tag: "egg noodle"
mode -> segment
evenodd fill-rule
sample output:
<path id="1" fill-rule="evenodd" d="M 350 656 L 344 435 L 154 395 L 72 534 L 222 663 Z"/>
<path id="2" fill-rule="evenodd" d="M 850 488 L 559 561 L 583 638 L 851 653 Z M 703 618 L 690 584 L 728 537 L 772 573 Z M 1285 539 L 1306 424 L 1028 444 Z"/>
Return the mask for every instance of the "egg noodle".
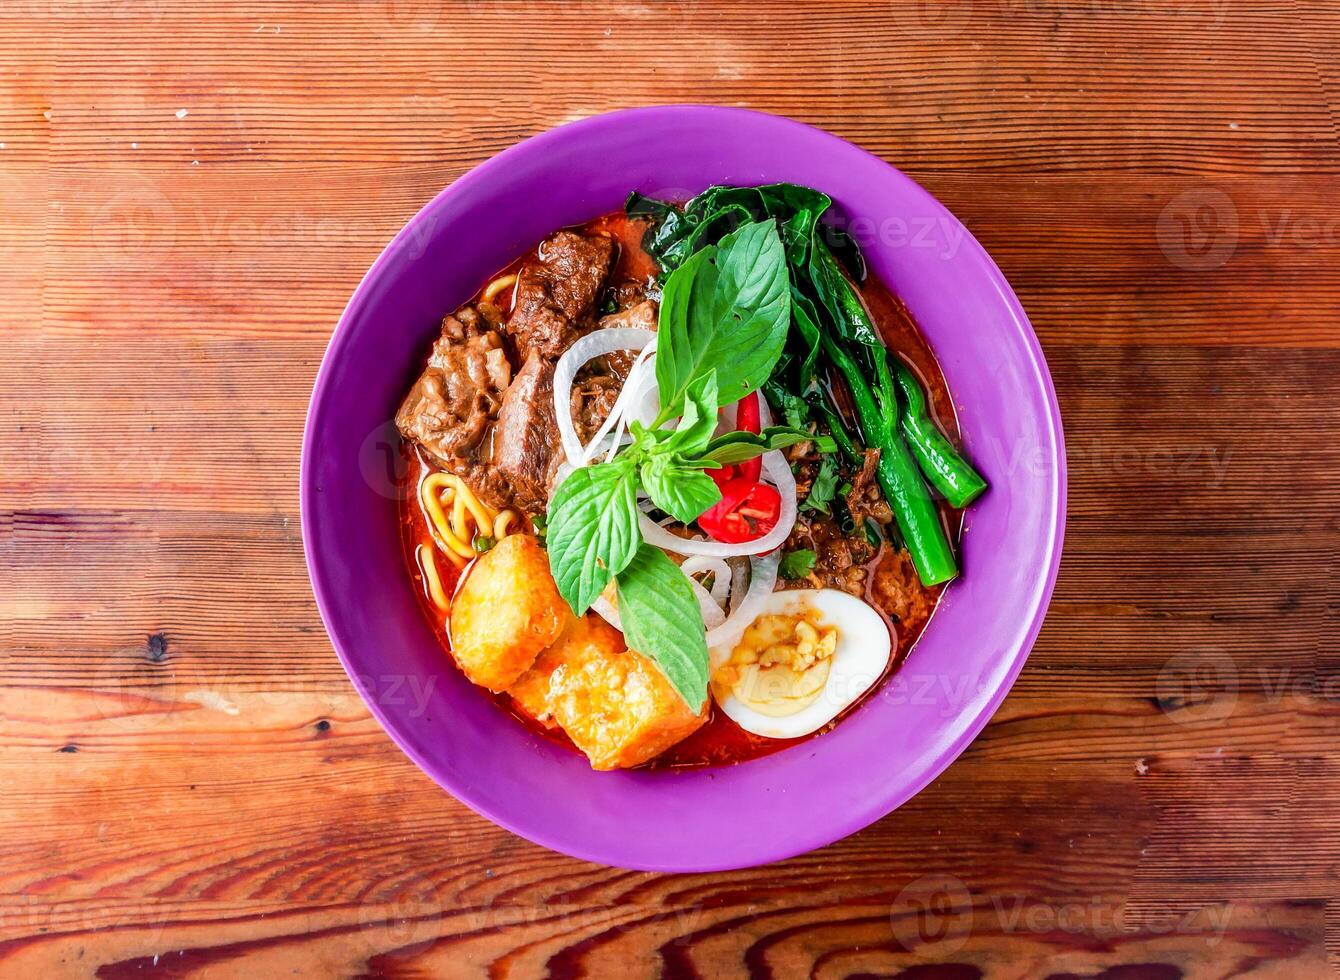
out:
<path id="1" fill-rule="evenodd" d="M 482 300 L 491 302 L 503 291 L 512 287 L 516 284 L 518 277 L 515 273 L 499 277 L 488 284 L 482 292 L 481 296 Z"/>
<path id="2" fill-rule="evenodd" d="M 419 483 L 419 497 L 434 540 L 438 547 L 458 569 L 462 569 L 479 554 L 474 544 L 479 537 L 491 537 L 495 542 L 508 535 L 520 523 L 515 509 L 495 511 L 481 501 L 461 478 L 453 474 L 435 472 L 428 475 Z M 417 555 L 433 602 L 444 610 L 449 606 L 437 567 L 434 549 L 420 545 Z"/>

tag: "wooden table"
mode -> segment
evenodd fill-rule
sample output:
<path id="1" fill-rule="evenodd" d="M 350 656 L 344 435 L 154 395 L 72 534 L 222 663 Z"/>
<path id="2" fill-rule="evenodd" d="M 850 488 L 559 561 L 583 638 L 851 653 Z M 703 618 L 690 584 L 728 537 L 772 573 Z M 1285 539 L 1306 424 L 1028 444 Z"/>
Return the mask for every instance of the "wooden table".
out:
<path id="1" fill-rule="evenodd" d="M 1175 0 L 966 0 L 957 4 L 644 2 L 12 0 L 0 6 L 0 418 L 0 977 L 554 976 L 825 976 L 1132 978 L 1320 976 L 1340 957 L 1340 652 L 1336 644 L 1340 482 L 1340 14 L 1334 4 Z M 440 187 L 520 137 L 618 106 L 688 100 L 753 106 L 811 122 L 860 143 L 912 174 L 968 224 L 1012 281 L 1046 349 L 1065 417 L 1071 464 L 1066 554 L 1047 624 L 1014 691 L 973 747 L 925 792 L 863 834 L 777 866 L 723 874 L 667 876 L 596 867 L 539 849 L 469 813 L 420 774 L 370 718 L 333 655 L 310 595 L 298 531 L 299 438 L 315 370 L 342 305 L 383 244 Z"/>

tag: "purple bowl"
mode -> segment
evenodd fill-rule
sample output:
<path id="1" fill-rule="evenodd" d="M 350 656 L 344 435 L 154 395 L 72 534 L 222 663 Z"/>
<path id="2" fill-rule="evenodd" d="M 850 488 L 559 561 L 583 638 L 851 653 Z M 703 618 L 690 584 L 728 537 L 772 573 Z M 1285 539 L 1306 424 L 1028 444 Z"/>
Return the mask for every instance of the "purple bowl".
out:
<path id="1" fill-rule="evenodd" d="M 1052 385 L 1039 345 L 1015 296 L 994 263 L 957 220 L 918 185 L 880 159 L 829 134 L 784 118 L 719 107 L 669 106 L 616 112 L 567 125 L 517 144 L 456 181 L 415 216 L 373 264 L 335 329 L 316 382 L 304 439 L 301 473 L 303 539 L 315 595 L 334 647 L 369 707 L 399 746 L 435 781 L 476 812 L 531 841 L 580 858 L 628 868 L 664 871 L 720 870 L 767 863 L 820 847 L 863 828 L 909 799 L 949 765 L 983 727 L 1019 673 L 1042 622 L 1058 568 L 1064 527 L 1065 473 L 1062 428 Z M 531 734 L 451 668 L 418 607 L 402 559 L 394 485 L 396 438 L 391 419 L 445 313 L 469 298 L 483 280 L 552 231 L 618 208 L 632 188 L 659 197 L 686 197 L 712 183 L 753 184 L 791 180 L 831 194 L 876 274 L 906 302 L 938 357 L 957 407 L 967 451 L 992 487 L 968 512 L 962 543 L 963 576 L 949 588 L 925 633 L 902 668 L 833 731 L 768 757 L 729 767 L 678 771 L 592 772 L 584 758 Z"/>

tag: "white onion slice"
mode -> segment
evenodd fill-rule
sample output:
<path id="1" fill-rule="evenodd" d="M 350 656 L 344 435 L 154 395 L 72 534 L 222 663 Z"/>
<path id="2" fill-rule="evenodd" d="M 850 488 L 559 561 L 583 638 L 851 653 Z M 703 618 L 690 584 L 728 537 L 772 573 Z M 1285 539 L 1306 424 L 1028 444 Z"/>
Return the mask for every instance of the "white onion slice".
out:
<path id="1" fill-rule="evenodd" d="M 732 575 L 729 612 L 733 613 L 738 610 L 746 594 L 747 584 L 747 575 L 750 567 L 748 561 L 737 557 L 729 560 Z"/>
<path id="2" fill-rule="evenodd" d="M 580 465 L 585 465 L 603 450 L 600 445 L 617 423 L 618 427 L 609 450 L 611 459 L 622 441 L 625 425 L 625 417 L 639 393 L 649 360 L 656 350 L 654 338 L 638 355 L 631 366 L 620 391 L 606 418 L 589 443 L 584 449 L 579 460 Z"/>
<path id="3" fill-rule="evenodd" d="M 686 559 L 680 567 L 685 574 L 691 577 L 695 575 L 709 573 L 713 575 L 713 583 L 710 590 L 713 600 L 720 606 L 724 606 L 729 597 L 732 583 L 731 569 L 724 559 L 704 556 L 693 556 Z"/>
<path id="4" fill-rule="evenodd" d="M 614 627 L 622 632 L 622 626 L 620 617 L 618 612 L 612 603 L 602 595 L 596 599 L 591 608 Z"/>
<path id="5" fill-rule="evenodd" d="M 689 582 L 699 603 L 705 625 L 709 632 L 714 628 L 722 626 L 726 617 L 720 606 L 704 586 L 692 578 L 688 577 Z"/>
<path id="6" fill-rule="evenodd" d="M 706 640 L 714 669 L 727 659 L 741 636 L 757 616 L 767 598 L 774 590 L 781 556 L 773 554 L 765 557 L 751 559 L 751 577 L 748 591 L 743 601 L 718 627 L 708 629 Z"/>
<path id="7" fill-rule="evenodd" d="M 654 341 L 656 335 L 654 331 L 638 328 L 607 328 L 593 331 L 576 340 L 561 356 L 555 368 L 554 385 L 555 413 L 564 450 L 569 460 L 576 461 L 582 459 L 584 448 L 577 434 L 571 411 L 571 391 L 576 373 L 586 363 L 596 357 L 622 350 L 641 351 Z"/>
<path id="8" fill-rule="evenodd" d="M 760 428 L 765 429 L 773 426 L 773 419 L 771 409 L 767 399 L 760 390 L 758 396 L 760 419 Z"/>
<path id="9" fill-rule="evenodd" d="M 793 529 L 797 515 L 797 497 L 795 480 L 785 459 L 779 451 L 774 450 L 762 455 L 762 472 L 780 493 L 780 514 L 776 527 L 766 535 L 755 540 L 734 544 L 723 543 L 700 537 L 684 538 L 673 534 L 657 525 L 644 514 L 638 515 L 644 541 L 668 552 L 684 555 L 697 555 L 713 557 L 725 557 L 766 554 L 783 544 Z"/>

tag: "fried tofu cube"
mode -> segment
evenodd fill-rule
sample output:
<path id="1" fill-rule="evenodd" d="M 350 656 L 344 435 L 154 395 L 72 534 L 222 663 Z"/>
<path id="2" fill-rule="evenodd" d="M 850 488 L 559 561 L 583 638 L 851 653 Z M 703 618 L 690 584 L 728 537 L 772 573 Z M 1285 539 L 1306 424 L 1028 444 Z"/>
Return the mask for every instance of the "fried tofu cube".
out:
<path id="1" fill-rule="evenodd" d="M 461 585 L 452 604 L 450 623 L 453 656 L 469 680 L 497 693 L 505 690 L 532 666 L 539 654 L 553 643 L 574 618 L 551 576 L 546 552 L 532 535 L 515 534 L 505 537 L 475 562 Z"/>
<path id="2" fill-rule="evenodd" d="M 557 727 L 550 698 L 550 681 L 557 668 L 564 665 L 579 665 L 589 659 L 603 656 L 610 657 L 616 655 L 625 648 L 622 634 L 602 618 L 592 612 L 573 619 L 555 642 L 541 653 L 534 663 L 508 690 L 518 709 L 531 718 L 549 728 Z"/>
<path id="3" fill-rule="evenodd" d="M 569 650 L 550 675 L 548 701 L 554 718 L 577 747 L 586 754 L 594 770 L 606 770 L 632 767 L 646 762 L 697 730 L 707 719 L 707 706 L 695 714 L 654 664 L 642 654 L 626 649 L 620 633 L 609 629 L 620 641 L 613 643 L 603 636 L 575 651 Z"/>

